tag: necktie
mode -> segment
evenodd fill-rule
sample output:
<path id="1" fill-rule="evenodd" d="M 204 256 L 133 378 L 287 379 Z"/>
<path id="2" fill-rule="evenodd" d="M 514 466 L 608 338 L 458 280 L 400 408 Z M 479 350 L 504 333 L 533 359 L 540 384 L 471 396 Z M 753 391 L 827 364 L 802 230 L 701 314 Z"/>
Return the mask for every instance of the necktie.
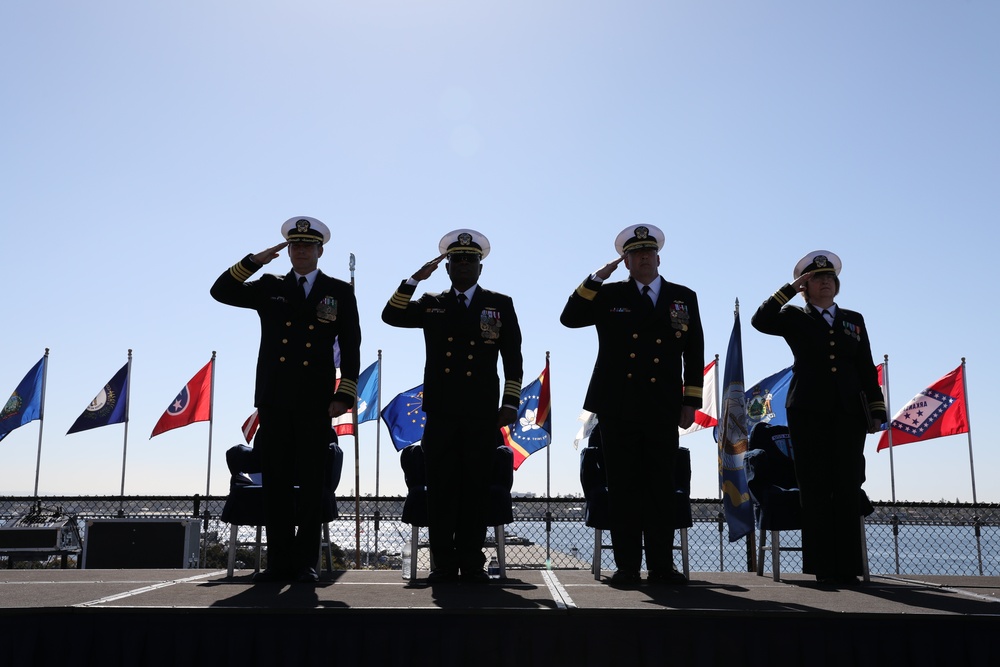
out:
<path id="1" fill-rule="evenodd" d="M 651 309 L 655 306 L 655 305 L 650 294 L 650 289 L 649 285 L 645 285 L 642 289 L 642 294 Z"/>
<path id="2" fill-rule="evenodd" d="M 824 309 L 821 314 L 827 322 L 827 323 L 832 325 L 834 317 L 832 313 L 828 310 Z"/>
<path id="3" fill-rule="evenodd" d="M 300 276 L 298 279 L 298 286 L 300 295 L 304 301 L 306 297 L 306 282 L 307 280 L 305 276 Z"/>
<path id="4" fill-rule="evenodd" d="M 467 298 L 466 294 L 462 293 L 457 294 L 457 298 L 459 302 L 463 307 L 467 307 Z"/>

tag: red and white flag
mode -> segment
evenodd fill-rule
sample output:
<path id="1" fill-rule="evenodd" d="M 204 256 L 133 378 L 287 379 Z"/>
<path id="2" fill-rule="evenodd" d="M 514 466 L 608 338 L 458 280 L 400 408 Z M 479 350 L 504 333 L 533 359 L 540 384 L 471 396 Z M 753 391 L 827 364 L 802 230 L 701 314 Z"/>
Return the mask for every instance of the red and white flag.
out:
<path id="1" fill-rule="evenodd" d="M 259 426 L 259 420 L 258 411 L 255 409 L 251 415 L 247 419 L 242 426 L 242 430 L 245 440 L 248 445 L 250 444 Z"/>
<path id="2" fill-rule="evenodd" d="M 209 421 L 211 417 L 211 390 L 213 367 L 213 361 L 211 361 L 196 374 L 182 389 L 160 418 L 154 427 L 150 438 L 167 431 L 201 421 Z"/>
<path id="3" fill-rule="evenodd" d="M 964 390 L 963 367 L 960 366 L 908 401 L 904 407 L 896 413 L 891 423 L 893 446 L 969 432 L 966 398 Z M 888 448 L 889 431 L 882 434 L 876 451 Z"/>
<path id="4" fill-rule="evenodd" d="M 680 430 L 678 435 L 686 435 L 703 429 L 715 427 L 718 422 L 718 403 L 715 376 L 715 367 L 718 361 L 714 360 L 704 368 L 703 399 L 702 408 L 696 411 L 694 422 L 689 428 Z"/>

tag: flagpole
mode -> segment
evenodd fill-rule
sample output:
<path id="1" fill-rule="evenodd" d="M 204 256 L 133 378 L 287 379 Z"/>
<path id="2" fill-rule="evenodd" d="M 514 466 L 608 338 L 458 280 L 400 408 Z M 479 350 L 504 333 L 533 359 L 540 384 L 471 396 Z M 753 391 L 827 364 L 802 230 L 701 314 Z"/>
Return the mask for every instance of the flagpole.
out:
<path id="1" fill-rule="evenodd" d="M 356 537 L 355 564 L 356 569 L 360 569 L 361 565 L 360 552 L 360 535 L 361 529 L 360 506 L 360 452 L 358 431 L 357 410 L 357 401 L 355 398 L 355 404 L 353 412 L 353 419 L 355 451 L 355 497 Z M 356 259 L 354 253 L 350 253 L 349 258 L 350 283 L 353 289 L 355 286 L 355 271 Z"/>
<path id="2" fill-rule="evenodd" d="M 719 365 L 720 354 L 715 354 L 714 378 L 715 380 L 716 394 L 715 398 L 716 404 L 716 415 L 722 417 L 722 393 L 719 389 L 721 386 L 720 382 Z M 724 539 L 723 534 L 724 512 L 720 510 L 718 514 L 719 547 L 720 561 L 720 572 L 725 571 L 724 566 Z M 721 479 L 719 481 L 718 498 L 720 501 L 720 508 L 723 497 Z M 721 424 L 717 421 L 716 429 L 721 430 Z"/>
<path id="3" fill-rule="evenodd" d="M 551 513 L 550 509 L 551 493 L 550 482 L 551 484 L 551 460 L 552 438 L 552 432 L 555 428 L 550 428 L 549 439 L 549 444 L 546 448 L 546 565 L 547 569 L 551 569 L 550 539 L 551 535 Z M 550 383 L 549 363 L 550 359 L 550 351 L 546 350 L 546 370 L 545 383 Z M 549 384 L 549 400 L 548 413 L 547 417 L 550 418 L 551 412 L 551 384 Z"/>
<path id="4" fill-rule="evenodd" d="M 381 430 L 380 419 L 377 415 L 376 420 L 376 460 L 375 495 L 374 528 L 374 551 L 377 559 L 380 524 L 379 497 L 380 491 L 380 434 Z M 377 409 L 380 413 L 381 407 L 381 376 L 382 351 L 380 348 L 377 353 L 376 371 L 378 379 L 377 386 Z"/>
<path id="5" fill-rule="evenodd" d="M 970 469 L 972 485 L 973 503 L 977 505 L 977 498 L 975 478 L 973 458 L 973 453 L 971 431 L 971 418 L 969 412 L 969 395 L 967 386 L 966 367 L 966 358 L 962 357 L 961 361 L 964 397 L 965 403 L 969 449 L 970 465 Z"/>
<path id="6" fill-rule="evenodd" d="M 125 412 L 124 427 L 123 452 L 123 456 L 120 497 L 119 512 L 119 516 L 124 516 L 123 504 L 125 485 L 126 464 L 127 456 L 127 441 L 130 403 L 131 381 L 132 349 L 128 349 L 128 356 L 126 378 Z"/>
<path id="7" fill-rule="evenodd" d="M 895 506 L 896 500 L 896 496 L 894 472 L 894 465 L 892 435 L 892 413 L 890 407 L 888 365 L 889 356 L 884 354 L 883 373 L 883 389 L 885 397 L 887 419 L 889 419 L 888 430 L 887 428 L 889 450 L 890 466 L 891 492 L 892 502 Z"/>
<path id="8" fill-rule="evenodd" d="M 215 379 L 215 371 L 216 351 L 213 351 L 211 359 L 210 386 L 209 418 L 208 451 L 208 457 L 206 489 L 206 499 L 210 494 L 211 467 L 212 457 L 212 444 L 214 417 L 214 401 Z"/>
<path id="9" fill-rule="evenodd" d="M 39 435 L 36 462 L 36 469 L 34 491 L 34 495 L 36 503 L 38 502 L 38 490 L 40 471 L 40 462 L 42 443 L 42 436 L 44 421 L 44 416 L 45 394 L 46 385 L 49 348 L 45 348 L 45 352 L 43 358 L 43 369 L 41 391 L 41 396 L 39 414 Z"/>

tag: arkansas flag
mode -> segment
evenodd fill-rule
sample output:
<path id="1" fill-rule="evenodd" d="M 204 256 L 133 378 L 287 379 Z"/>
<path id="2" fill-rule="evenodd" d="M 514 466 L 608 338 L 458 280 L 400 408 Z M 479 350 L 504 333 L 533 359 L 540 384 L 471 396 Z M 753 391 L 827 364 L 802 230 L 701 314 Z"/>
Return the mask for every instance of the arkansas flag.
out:
<path id="1" fill-rule="evenodd" d="M 891 423 L 893 446 L 969 432 L 964 382 L 963 366 L 960 366 L 908 401 L 904 408 L 895 414 Z M 889 431 L 885 431 L 880 438 L 877 452 L 889 447 Z"/>
<path id="2" fill-rule="evenodd" d="M 713 360 L 704 369 L 703 398 L 703 407 L 695 412 L 694 423 L 686 429 L 679 429 L 679 435 L 683 436 L 707 428 L 711 428 L 717 425 L 718 403 L 715 375 L 717 360 Z"/>
<path id="3" fill-rule="evenodd" d="M 150 438 L 167 431 L 201 421 L 209 421 L 211 417 L 211 389 L 214 358 L 190 380 L 182 389 L 160 418 L 154 427 Z"/>

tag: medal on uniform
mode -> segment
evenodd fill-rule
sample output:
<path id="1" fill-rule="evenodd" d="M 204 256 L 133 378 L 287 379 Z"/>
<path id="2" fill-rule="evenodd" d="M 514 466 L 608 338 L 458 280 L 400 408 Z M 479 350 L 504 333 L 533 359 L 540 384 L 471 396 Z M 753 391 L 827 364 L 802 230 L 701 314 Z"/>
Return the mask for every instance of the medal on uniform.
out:
<path id="1" fill-rule="evenodd" d="M 327 323 L 335 321 L 337 317 L 337 310 L 338 306 L 337 301 L 334 297 L 326 296 L 316 305 L 316 315 L 319 320 Z"/>
<path id="2" fill-rule="evenodd" d="M 488 341 L 497 340 L 500 336 L 500 328 L 502 324 L 500 320 L 500 314 L 498 310 L 486 308 L 481 311 L 480 318 L 480 326 L 482 338 Z"/>

